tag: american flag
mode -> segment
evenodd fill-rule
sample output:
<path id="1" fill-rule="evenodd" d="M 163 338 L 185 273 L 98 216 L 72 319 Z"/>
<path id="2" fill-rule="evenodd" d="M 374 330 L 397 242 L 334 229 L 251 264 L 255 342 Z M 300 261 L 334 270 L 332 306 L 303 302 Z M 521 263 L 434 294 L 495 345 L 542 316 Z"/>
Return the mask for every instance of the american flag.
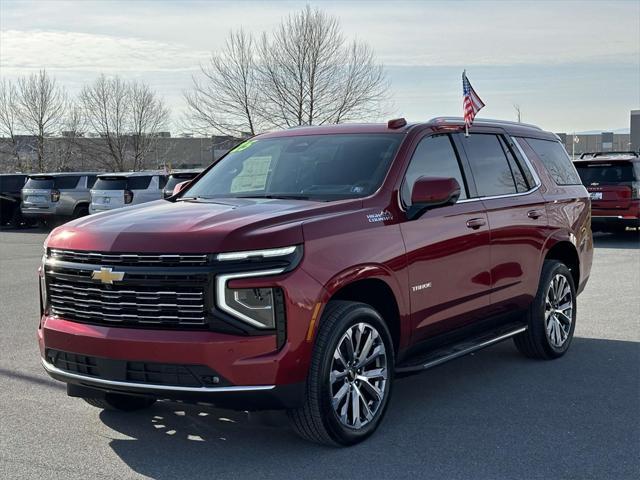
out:
<path id="1" fill-rule="evenodd" d="M 465 125 L 467 129 L 471 126 L 478 111 L 485 106 L 484 102 L 479 97 L 471 85 L 466 75 L 466 71 L 463 71 L 462 77 L 463 87 L 463 105 Z"/>

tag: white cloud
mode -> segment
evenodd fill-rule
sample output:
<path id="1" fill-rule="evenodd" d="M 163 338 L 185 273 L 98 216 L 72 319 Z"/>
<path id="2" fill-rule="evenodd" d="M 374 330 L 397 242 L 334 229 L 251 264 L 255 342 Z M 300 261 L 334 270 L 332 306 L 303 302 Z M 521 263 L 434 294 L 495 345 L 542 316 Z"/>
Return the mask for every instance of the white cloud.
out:
<path id="1" fill-rule="evenodd" d="M 119 37 L 97 34 L 76 32 L 8 30 L 0 32 L 0 43 L 2 47 L 0 67 L 5 75 L 22 74 L 43 68 L 53 71 L 62 70 L 68 71 L 99 72 L 183 71 L 197 69 L 200 63 L 208 58 L 209 52 L 193 50 L 178 44 L 128 37 Z"/>
<path id="2" fill-rule="evenodd" d="M 309 0 L 312 6 L 317 6 L 338 17 L 346 37 L 367 41 L 388 69 L 392 82 L 391 92 L 397 113 L 419 118 L 459 112 L 459 74 L 463 66 L 469 67 L 474 84 L 489 103 L 486 114 L 510 118 L 514 101 L 521 104 L 530 119 L 552 128 L 582 130 L 619 127 L 628 123 L 628 110 L 639 107 L 640 9 L 639 1 L 567 2 L 560 1 L 444 2 L 426 1 L 362 2 Z M 73 94 L 101 72 L 145 80 L 165 98 L 177 117 L 184 106 L 181 91 L 191 86 L 190 78 L 211 52 L 221 48 L 230 29 L 241 28 L 256 34 L 271 30 L 285 15 L 304 7 L 307 1 L 267 2 L 149 1 L 22 1 L 0 0 L 0 74 L 12 78 L 46 67 Z"/>

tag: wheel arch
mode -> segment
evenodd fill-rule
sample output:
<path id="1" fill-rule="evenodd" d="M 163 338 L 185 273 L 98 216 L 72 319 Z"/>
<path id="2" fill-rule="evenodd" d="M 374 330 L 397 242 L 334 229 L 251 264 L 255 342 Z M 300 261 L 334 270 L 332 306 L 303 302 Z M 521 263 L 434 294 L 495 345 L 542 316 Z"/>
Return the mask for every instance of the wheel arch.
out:
<path id="1" fill-rule="evenodd" d="M 547 244 L 544 260 L 556 260 L 561 262 L 567 266 L 571 272 L 574 283 L 576 289 L 578 289 L 580 284 L 580 258 L 577 250 L 574 244 L 568 238 L 564 239 L 556 239 L 550 240 Z"/>
<path id="2" fill-rule="evenodd" d="M 407 339 L 406 322 L 402 321 L 404 309 L 404 305 L 398 286 L 389 272 L 381 266 L 361 266 L 348 272 L 344 272 L 328 283 L 326 287 L 329 296 L 327 301 L 336 300 L 342 300 L 366 303 L 378 311 L 387 325 L 392 336 L 396 352 L 405 346 Z"/>

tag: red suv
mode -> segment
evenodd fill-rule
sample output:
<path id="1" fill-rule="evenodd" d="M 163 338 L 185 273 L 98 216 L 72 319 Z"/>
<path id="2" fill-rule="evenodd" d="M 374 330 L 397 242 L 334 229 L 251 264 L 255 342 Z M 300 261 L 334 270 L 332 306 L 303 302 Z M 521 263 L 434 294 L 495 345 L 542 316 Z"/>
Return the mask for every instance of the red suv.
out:
<path id="1" fill-rule="evenodd" d="M 640 158 L 636 152 L 598 152 L 583 154 L 574 164 L 583 182 L 590 194 L 592 203 L 592 222 L 594 230 L 607 231 L 625 231 L 627 227 L 640 227 Z"/>
<path id="2" fill-rule="evenodd" d="M 462 119 L 440 118 L 413 125 L 401 119 L 382 124 L 303 127 L 258 136 L 238 146 L 170 198 L 78 219 L 54 230 L 46 241 L 40 276 L 42 314 L 38 334 L 43 366 L 51 376 L 68 384 L 68 394 L 105 409 L 131 410 L 148 407 L 158 398 L 213 402 L 216 406 L 247 410 L 285 408 L 297 433 L 310 440 L 333 445 L 357 444 L 379 426 L 389 402 L 394 376 L 418 372 L 508 338 L 528 357 L 550 359 L 562 356 L 571 343 L 576 321 L 576 298 L 588 280 L 592 257 L 589 196 L 560 142 L 554 135 L 532 126 L 498 121 L 477 121 L 466 137 Z"/>

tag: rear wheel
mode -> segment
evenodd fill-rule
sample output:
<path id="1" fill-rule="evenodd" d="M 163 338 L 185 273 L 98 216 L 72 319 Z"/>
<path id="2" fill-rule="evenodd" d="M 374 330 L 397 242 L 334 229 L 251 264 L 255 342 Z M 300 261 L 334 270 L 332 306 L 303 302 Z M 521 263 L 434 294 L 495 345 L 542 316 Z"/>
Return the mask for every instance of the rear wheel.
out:
<path id="1" fill-rule="evenodd" d="M 294 430 L 305 439 L 327 445 L 350 445 L 363 441 L 375 431 L 384 416 L 390 396 L 393 377 L 394 356 L 393 343 L 388 328 L 379 314 L 370 306 L 362 303 L 343 301 L 336 301 L 328 304 L 322 317 L 315 344 L 303 407 L 288 411 Z"/>
<path id="2" fill-rule="evenodd" d="M 524 332 L 514 337 L 514 342 L 519 351 L 529 358 L 550 359 L 561 357 L 568 350 L 575 330 L 576 310 L 576 292 L 573 278 L 569 269 L 561 262 L 554 260 L 545 260 L 537 293 L 527 313 L 528 329 Z"/>
<path id="3" fill-rule="evenodd" d="M 86 216 L 89 214 L 89 208 L 87 204 L 81 204 L 77 206 L 76 206 L 74 210 L 73 217 L 74 219 Z"/>
<path id="4" fill-rule="evenodd" d="M 153 405 L 157 401 L 152 398 L 131 395 L 108 393 L 102 398 L 83 398 L 87 403 L 93 406 L 105 410 L 134 411 L 147 408 Z"/>

